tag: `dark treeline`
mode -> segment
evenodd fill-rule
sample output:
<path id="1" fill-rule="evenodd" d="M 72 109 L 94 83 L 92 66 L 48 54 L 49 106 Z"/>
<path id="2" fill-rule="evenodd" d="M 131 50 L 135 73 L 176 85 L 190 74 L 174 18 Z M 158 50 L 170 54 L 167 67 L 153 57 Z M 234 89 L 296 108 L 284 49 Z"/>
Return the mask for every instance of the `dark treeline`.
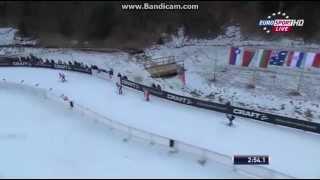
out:
<path id="1" fill-rule="evenodd" d="M 257 27 L 258 20 L 266 17 L 279 10 L 285 12 L 293 18 L 301 18 L 305 19 L 305 27 L 300 31 L 288 34 L 285 36 L 300 37 L 308 41 L 315 40 L 320 40 L 320 34 L 318 30 L 320 25 L 320 4 L 315 2 L 306 2 L 300 1 L 296 2 L 284 1 L 268 1 L 210 2 L 204 2 L 188 1 L 188 4 L 199 4 L 199 10 L 176 11 L 172 10 L 155 10 L 143 11 L 133 10 L 129 11 L 120 9 L 122 4 L 143 4 L 143 2 L 137 1 L 115 2 L 117 1 L 105 2 L 80 1 L 56 2 L 33 1 L 11 2 L 4 1 L 0 3 L 0 24 L 4 26 L 12 26 L 17 27 L 22 35 L 38 37 L 46 44 L 54 43 L 58 44 L 63 42 L 61 39 L 68 40 L 74 39 L 83 42 L 87 41 L 102 45 L 111 46 L 143 46 L 158 41 L 161 34 L 166 33 L 168 34 L 176 32 L 177 28 L 183 26 L 188 36 L 203 38 L 212 38 L 222 31 L 226 25 L 235 24 L 240 24 L 243 35 L 248 36 L 254 36 L 268 38 L 276 38 L 281 35 L 267 35 Z M 163 3 L 165 1 L 153 1 L 149 4 Z M 176 1 L 177 4 L 183 4 L 183 1 Z M 175 1 L 170 1 L 171 5 Z"/>

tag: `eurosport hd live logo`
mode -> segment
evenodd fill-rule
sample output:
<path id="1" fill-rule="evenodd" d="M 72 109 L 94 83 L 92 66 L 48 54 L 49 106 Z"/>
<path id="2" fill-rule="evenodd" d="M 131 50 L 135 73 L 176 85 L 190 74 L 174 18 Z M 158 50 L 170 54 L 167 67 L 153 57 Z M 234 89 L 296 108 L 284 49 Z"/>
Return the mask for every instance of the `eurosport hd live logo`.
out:
<path id="1" fill-rule="evenodd" d="M 292 29 L 297 29 L 303 27 L 304 23 L 304 19 L 294 19 L 292 18 L 284 12 L 278 11 L 280 12 L 273 13 L 266 18 L 268 19 L 261 19 L 258 24 L 262 29 L 264 31 L 268 34 L 273 33 L 286 33 L 291 32 L 294 30 Z"/>

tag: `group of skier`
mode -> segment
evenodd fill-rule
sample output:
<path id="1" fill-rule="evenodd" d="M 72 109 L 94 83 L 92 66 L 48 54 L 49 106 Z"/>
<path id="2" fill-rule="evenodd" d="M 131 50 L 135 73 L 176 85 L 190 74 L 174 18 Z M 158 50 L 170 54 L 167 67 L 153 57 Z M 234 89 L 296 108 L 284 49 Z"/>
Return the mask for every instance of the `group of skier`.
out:
<path id="1" fill-rule="evenodd" d="M 71 100 L 66 96 L 62 94 L 61 97 L 64 101 L 69 101 L 69 104 L 72 109 L 74 106 L 74 104 L 72 100 Z M 63 72 L 59 72 L 59 78 L 62 83 L 63 81 L 63 83 L 67 81 L 66 78 L 65 74 Z"/>
<path id="2" fill-rule="evenodd" d="M 152 86 L 151 84 L 152 88 L 157 89 L 161 91 L 161 87 L 158 83 L 157 85 L 153 83 L 152 82 Z"/>
<path id="3" fill-rule="evenodd" d="M 113 79 L 112 78 L 114 74 L 114 71 L 111 67 L 109 71 L 108 70 L 109 78 L 109 79 Z M 118 73 L 117 76 L 119 79 L 123 78 L 124 79 L 128 79 L 127 76 L 122 76 L 121 73 Z"/>
<path id="4" fill-rule="evenodd" d="M 118 89 L 118 94 L 121 95 L 123 94 L 123 89 L 121 81 L 123 79 L 127 80 L 128 79 L 127 76 L 122 75 L 120 72 L 117 75 L 118 79 L 116 83 L 117 91 Z M 233 121 L 235 118 L 231 111 L 231 104 L 232 103 L 228 102 L 224 105 L 226 106 L 227 110 L 226 116 L 229 121 L 228 126 L 233 126 Z M 144 93 L 144 97 L 146 101 L 150 101 L 150 92 L 148 88 L 145 88 L 143 89 Z M 62 82 L 66 82 L 66 78 L 65 74 L 61 72 L 60 74 L 59 72 L 59 78 L 61 81 Z M 155 89 L 157 89 L 161 91 L 161 87 L 159 84 L 157 85 L 153 83 L 152 83 L 151 87 Z M 109 75 L 109 79 L 112 79 L 114 72 L 112 68 L 111 68 L 108 73 Z M 72 109 L 74 106 L 74 105 L 73 101 L 69 100 L 69 104 Z M 63 99 L 67 101 L 69 99 L 66 97 L 64 97 L 68 99 Z"/>

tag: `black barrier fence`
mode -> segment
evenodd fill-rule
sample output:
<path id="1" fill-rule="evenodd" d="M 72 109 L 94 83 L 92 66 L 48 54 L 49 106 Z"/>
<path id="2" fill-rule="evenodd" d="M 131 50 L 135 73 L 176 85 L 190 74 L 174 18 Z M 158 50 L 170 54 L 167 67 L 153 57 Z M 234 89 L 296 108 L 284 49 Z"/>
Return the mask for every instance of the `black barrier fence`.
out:
<path id="1" fill-rule="evenodd" d="M 231 109 L 225 105 L 201 100 L 189 97 L 187 97 L 171 93 L 165 91 L 161 91 L 157 89 L 153 88 L 127 80 L 122 79 L 121 82 L 125 86 L 133 88 L 140 91 L 148 90 L 152 95 L 162 98 L 179 103 L 183 104 L 197 107 L 221 112 L 226 113 L 231 113 Z"/>
<path id="2" fill-rule="evenodd" d="M 25 58 L 20 58 L 22 59 L 16 58 L 8 58 L 4 59 L 1 59 L 0 62 L 0 66 L 3 67 L 9 66 L 20 67 L 36 67 L 47 68 L 56 69 L 67 70 L 84 73 L 91 74 L 92 74 L 92 69 L 87 66 L 81 66 L 77 64 L 68 64 L 64 63 L 62 64 L 56 63 L 53 61 L 43 61 L 42 59 L 38 59 L 30 58 L 31 59 Z"/>
<path id="3" fill-rule="evenodd" d="M 252 119 L 265 122 L 283 126 L 294 128 L 306 131 L 313 132 L 320 134 L 320 124 L 318 123 L 310 122 L 303 120 L 296 119 L 272 114 L 256 111 L 248 109 L 231 106 L 229 107 L 225 105 L 212 102 L 205 101 L 189 97 L 182 96 L 152 88 L 129 80 L 122 79 L 121 82 L 123 85 L 140 91 L 148 90 L 152 95 L 172 101 L 183 104 L 215 111 L 219 112 L 232 114 L 234 115 Z"/>

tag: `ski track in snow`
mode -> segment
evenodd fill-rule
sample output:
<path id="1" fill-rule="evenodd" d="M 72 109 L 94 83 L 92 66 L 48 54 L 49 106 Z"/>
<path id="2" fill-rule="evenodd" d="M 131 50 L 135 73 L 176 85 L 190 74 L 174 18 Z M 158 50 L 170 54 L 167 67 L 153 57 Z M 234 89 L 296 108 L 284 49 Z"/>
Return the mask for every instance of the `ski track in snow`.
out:
<path id="1" fill-rule="evenodd" d="M 0 106 L 1 112 L 0 145 L 1 149 L 0 158 L 0 178 L 59 178 L 63 177 L 70 178 L 100 178 L 104 177 L 111 178 L 150 178 L 154 177 L 173 178 L 190 177 L 197 178 L 237 178 L 245 178 L 246 176 L 232 171 L 232 168 L 224 166 L 214 162 L 209 162 L 204 166 L 197 164 L 197 157 L 181 152 L 177 154 L 168 154 L 168 149 L 158 145 L 151 146 L 147 143 L 139 143 L 134 141 L 122 142 L 122 135 L 110 130 L 100 123 L 95 123 L 91 119 L 74 112 L 62 103 L 46 99 L 39 92 L 30 90 L 22 85 L 16 87 L 8 86 L 8 84 L 0 82 Z M 36 82 L 42 75 L 24 72 L 14 72 L 15 76 L 6 76 L 11 80 L 23 78 L 28 83 Z M 40 78 L 46 81 L 50 86 L 63 85 L 59 88 L 65 89 L 65 85 L 70 85 L 84 78 L 77 74 L 69 74 L 70 83 L 62 84 L 51 78 Z M 46 75 L 50 74 L 55 78 L 56 72 L 48 71 Z M 40 70 L 40 73 L 45 71 Z"/>
<path id="2" fill-rule="evenodd" d="M 39 83 L 41 87 L 49 88 L 52 87 L 56 92 L 60 92 L 70 97 L 77 103 L 82 104 L 104 115 L 109 118 L 126 124 L 130 126 L 159 134 L 202 147 L 231 156 L 238 154 L 260 154 L 269 155 L 271 159 L 271 164 L 267 167 L 297 177 L 320 177 L 320 170 L 319 166 L 315 166 L 314 162 L 320 161 L 320 157 L 317 155 L 320 148 L 319 135 L 315 134 L 269 124 L 239 117 L 235 119 L 236 128 L 230 128 L 225 125 L 226 119 L 224 114 L 178 104 L 157 98 L 151 97 L 151 102 L 144 102 L 142 93 L 126 88 L 124 90 L 124 95 L 120 96 L 116 93 L 116 88 L 114 84 L 105 80 L 83 74 L 71 72 L 65 72 L 68 82 L 63 84 L 58 81 L 58 71 L 38 68 L 0 68 L 0 78 L 6 78 L 11 81 L 19 82 L 23 79 L 26 83 L 31 84 Z"/>

